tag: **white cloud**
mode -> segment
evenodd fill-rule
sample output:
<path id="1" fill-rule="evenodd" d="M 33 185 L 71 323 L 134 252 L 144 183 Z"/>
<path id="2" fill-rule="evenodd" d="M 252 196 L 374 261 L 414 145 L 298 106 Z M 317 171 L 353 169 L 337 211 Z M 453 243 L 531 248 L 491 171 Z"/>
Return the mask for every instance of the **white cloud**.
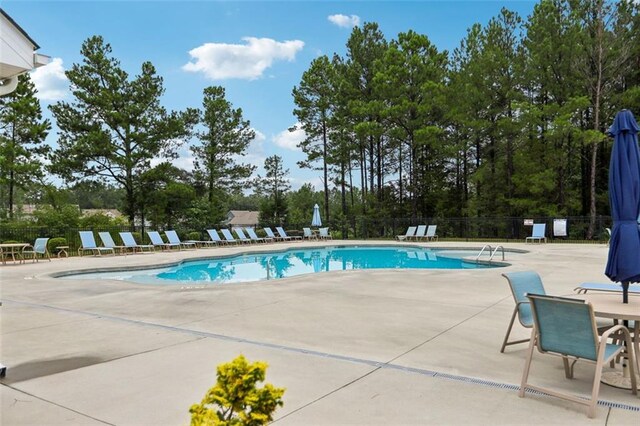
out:
<path id="1" fill-rule="evenodd" d="M 295 151 L 299 150 L 297 145 L 301 142 L 307 137 L 305 132 L 297 122 L 295 126 L 296 130 L 291 132 L 287 129 L 279 133 L 272 138 L 273 142 L 279 147 Z"/>
<path id="2" fill-rule="evenodd" d="M 246 37 L 242 39 L 247 44 L 206 43 L 189 51 L 192 61 L 184 65 L 182 69 L 189 72 L 203 72 L 207 78 L 214 80 L 234 78 L 252 80 L 259 78 L 267 68 L 271 67 L 274 61 L 279 60 L 293 61 L 297 52 L 304 48 L 304 42 L 297 40 L 292 40 L 280 42 L 267 38 Z"/>
<path id="3" fill-rule="evenodd" d="M 63 60 L 60 58 L 53 58 L 50 63 L 33 71 L 30 76 L 35 86 L 38 91 L 37 98 L 44 101 L 58 101 L 64 98 L 69 92 L 69 81 L 64 73 Z"/>
<path id="4" fill-rule="evenodd" d="M 328 20 L 332 23 L 340 27 L 351 28 L 360 25 L 360 17 L 356 15 L 349 15 L 351 16 L 340 14 L 336 14 L 328 16 Z"/>

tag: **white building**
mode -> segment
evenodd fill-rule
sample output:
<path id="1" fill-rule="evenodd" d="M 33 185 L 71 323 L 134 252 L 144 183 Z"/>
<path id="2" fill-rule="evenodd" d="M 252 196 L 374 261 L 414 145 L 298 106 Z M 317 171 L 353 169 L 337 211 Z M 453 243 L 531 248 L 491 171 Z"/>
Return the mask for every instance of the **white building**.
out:
<path id="1" fill-rule="evenodd" d="M 40 66 L 46 65 L 49 61 L 49 57 L 34 52 L 40 48 L 37 43 L 14 21 L 4 10 L 0 8 L 0 96 L 11 93 L 16 87 L 18 83 L 18 76 Z"/>

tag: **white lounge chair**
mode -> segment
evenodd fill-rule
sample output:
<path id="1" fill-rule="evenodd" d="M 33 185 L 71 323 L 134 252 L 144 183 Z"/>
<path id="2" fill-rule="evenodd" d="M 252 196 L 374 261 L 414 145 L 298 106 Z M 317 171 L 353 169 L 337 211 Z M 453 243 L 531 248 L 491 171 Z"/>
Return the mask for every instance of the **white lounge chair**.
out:
<path id="1" fill-rule="evenodd" d="M 426 225 L 419 225 L 417 228 L 416 232 L 413 237 L 415 241 L 418 241 L 420 239 L 424 239 L 426 235 L 426 231 L 427 227 Z"/>
<path id="2" fill-rule="evenodd" d="M 32 256 L 33 263 L 38 261 L 38 255 L 51 261 L 50 255 L 48 250 L 47 245 L 49 238 L 37 238 L 33 245 L 28 245 L 23 248 L 21 253 L 24 259 L 26 255 Z"/>
<path id="3" fill-rule="evenodd" d="M 305 228 L 307 227 L 303 228 L 303 238 L 310 240 L 313 239 L 317 239 L 317 237 L 310 228 Z"/>
<path id="4" fill-rule="evenodd" d="M 127 247 L 125 246 L 116 245 L 110 233 L 105 231 L 103 232 L 98 232 L 99 236 L 102 241 L 104 247 L 111 248 L 115 251 L 117 251 L 121 254 L 127 254 L 126 251 Z"/>
<path id="5" fill-rule="evenodd" d="M 134 254 L 137 251 L 144 252 L 145 248 L 149 252 L 155 252 L 155 247 L 152 245 L 138 244 L 135 239 L 131 232 L 120 232 L 119 234 L 123 243 L 127 248 L 131 249 Z"/>
<path id="6" fill-rule="evenodd" d="M 282 227 L 276 227 L 276 229 L 278 233 L 280 236 L 281 237 L 286 240 L 302 240 L 302 237 L 300 236 L 288 236 L 285 231 Z"/>
<path id="7" fill-rule="evenodd" d="M 165 243 L 161 236 L 160 236 L 159 232 L 155 231 L 146 231 L 152 243 L 155 247 L 159 247 L 163 249 L 169 250 L 173 248 L 180 250 L 181 248 L 180 244 L 174 243 Z"/>
<path id="8" fill-rule="evenodd" d="M 247 227 L 245 229 L 252 241 L 258 242 L 262 242 L 266 243 L 268 242 L 272 242 L 275 240 L 272 238 L 268 238 L 258 237 L 253 228 Z"/>
<path id="9" fill-rule="evenodd" d="M 207 233 L 208 233 L 211 239 L 215 244 L 220 245 L 228 244 L 228 242 L 224 240 L 221 239 L 216 229 L 207 229 Z"/>
<path id="10" fill-rule="evenodd" d="M 240 241 L 244 243 L 252 243 L 252 241 L 251 239 L 246 237 L 242 229 L 242 228 L 238 228 L 240 227 L 234 229 L 239 240 Z"/>
<path id="11" fill-rule="evenodd" d="M 165 234 L 170 244 L 177 244 L 181 248 L 192 249 L 196 249 L 197 247 L 196 242 L 192 241 L 181 241 L 175 230 L 167 230 L 169 231 L 165 231 Z"/>
<path id="12" fill-rule="evenodd" d="M 400 241 L 406 240 L 409 240 L 415 236 L 415 231 L 416 233 L 417 227 L 415 226 L 410 226 L 409 228 L 408 226 L 406 233 L 403 235 L 398 235 L 397 234 L 396 239 Z"/>
<path id="13" fill-rule="evenodd" d="M 546 228 L 546 224 L 543 223 L 533 224 L 532 234 L 530 237 L 526 237 L 525 242 L 526 243 L 530 241 L 533 242 L 537 241 L 541 243 L 542 243 L 543 239 L 546 244 L 546 238 L 545 234 Z"/>
<path id="14" fill-rule="evenodd" d="M 266 228 L 263 228 L 267 236 L 267 237 L 271 238 L 275 241 L 283 241 L 286 239 L 280 236 L 276 236 L 273 231 L 268 227 L 264 227 Z"/>
<path id="15" fill-rule="evenodd" d="M 101 256 L 103 252 L 111 252 L 111 254 L 115 254 L 114 248 L 102 247 L 98 247 L 95 241 L 94 235 L 92 231 L 79 231 L 81 242 L 81 247 L 78 248 L 78 253 L 80 257 L 84 251 L 91 251 L 94 255 Z"/>
<path id="16" fill-rule="evenodd" d="M 436 233 L 437 225 L 429 225 L 426 232 L 425 237 L 426 241 L 431 241 L 438 240 L 438 236 Z"/>
<path id="17" fill-rule="evenodd" d="M 234 238 L 228 229 L 221 229 L 221 231 L 225 239 L 228 243 L 239 243 L 240 241 Z"/>
<path id="18" fill-rule="evenodd" d="M 332 237 L 330 233 L 329 232 L 329 228 L 327 227 L 323 228 L 319 228 L 319 238 L 322 239 L 332 239 Z"/>

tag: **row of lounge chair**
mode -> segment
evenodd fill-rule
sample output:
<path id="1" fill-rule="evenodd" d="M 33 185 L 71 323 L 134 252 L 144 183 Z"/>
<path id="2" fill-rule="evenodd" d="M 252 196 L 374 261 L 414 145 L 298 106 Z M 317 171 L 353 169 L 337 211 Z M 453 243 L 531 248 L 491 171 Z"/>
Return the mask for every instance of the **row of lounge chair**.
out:
<path id="1" fill-rule="evenodd" d="M 402 241 L 410 241 L 412 240 L 417 241 L 421 240 L 432 241 L 438 240 L 438 236 L 436 233 L 437 225 L 429 225 L 428 227 L 425 225 L 420 225 L 418 226 L 410 226 L 404 235 L 400 235 L 396 236 L 396 239 Z"/>
<path id="2" fill-rule="evenodd" d="M 164 250 L 171 250 L 194 249 L 201 247 L 234 244 L 265 243 L 279 241 L 303 240 L 301 236 L 289 236 L 282 227 L 276 227 L 277 235 L 268 227 L 264 228 L 267 237 L 258 237 L 253 228 L 234 228 L 235 237 L 229 229 L 221 229 L 220 233 L 215 229 L 206 229 L 211 240 L 194 240 L 182 241 L 174 230 L 165 231 L 166 242 L 158 231 L 147 231 L 151 244 L 138 244 L 131 232 L 119 232 L 123 245 L 117 245 L 109 232 L 98 232 L 103 245 L 98 247 L 92 231 L 80 231 L 81 245 L 78 250 L 80 256 L 86 252 L 90 252 L 94 255 L 111 254 L 124 254 L 148 251 L 153 252 L 157 248 Z M 328 234 L 328 227 L 325 232 Z"/>

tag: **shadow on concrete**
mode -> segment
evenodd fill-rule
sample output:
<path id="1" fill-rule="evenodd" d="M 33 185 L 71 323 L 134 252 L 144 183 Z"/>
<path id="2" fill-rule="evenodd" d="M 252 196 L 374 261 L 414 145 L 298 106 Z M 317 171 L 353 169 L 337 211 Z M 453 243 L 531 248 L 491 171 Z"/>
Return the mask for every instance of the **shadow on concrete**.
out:
<path id="1" fill-rule="evenodd" d="M 93 365 L 104 362 L 104 359 L 96 357 L 73 357 L 66 358 L 29 362 L 12 366 L 7 366 L 6 375 L 1 381 L 4 384 L 10 384 L 33 379 L 77 369 Z"/>

